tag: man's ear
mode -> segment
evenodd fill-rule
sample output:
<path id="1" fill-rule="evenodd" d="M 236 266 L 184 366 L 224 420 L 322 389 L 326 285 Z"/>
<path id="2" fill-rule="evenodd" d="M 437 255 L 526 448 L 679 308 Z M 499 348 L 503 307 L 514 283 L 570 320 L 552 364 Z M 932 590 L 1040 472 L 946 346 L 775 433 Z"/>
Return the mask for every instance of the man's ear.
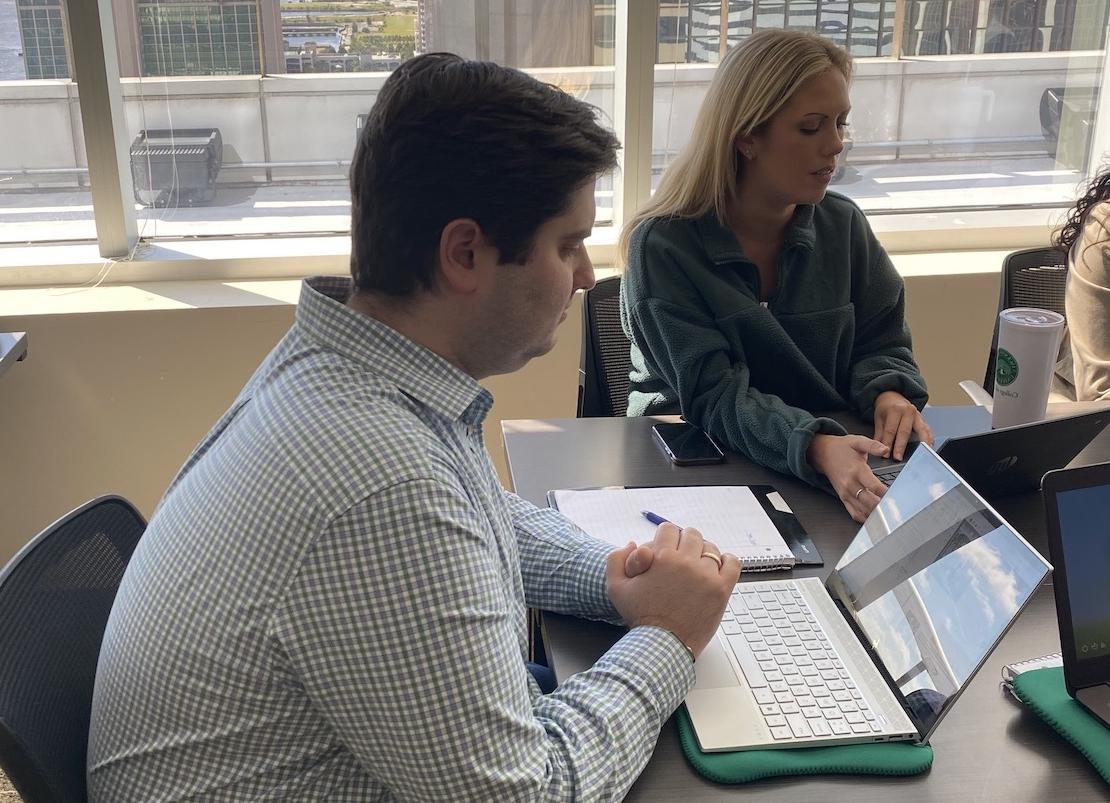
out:
<path id="1" fill-rule="evenodd" d="M 484 235 L 478 223 L 470 218 L 459 218 L 449 222 L 442 230 L 438 254 L 441 279 L 447 287 L 455 292 L 467 294 L 475 291 L 480 285 L 482 269 L 489 260 L 489 254 L 492 247 Z"/>

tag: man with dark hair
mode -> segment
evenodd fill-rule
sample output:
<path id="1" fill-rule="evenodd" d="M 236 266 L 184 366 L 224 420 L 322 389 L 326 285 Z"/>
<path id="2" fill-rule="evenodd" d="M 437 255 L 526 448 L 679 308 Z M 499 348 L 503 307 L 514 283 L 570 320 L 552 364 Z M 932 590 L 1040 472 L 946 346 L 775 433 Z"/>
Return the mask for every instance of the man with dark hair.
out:
<path id="1" fill-rule="evenodd" d="M 517 71 L 482 62 L 466 62 L 446 54 L 430 54 L 404 63 L 383 87 L 374 109 L 404 109 L 403 117 L 391 112 L 370 115 L 362 131 L 351 169 L 352 201 L 352 272 L 357 289 L 404 297 L 418 289 L 433 290 L 439 234 L 447 222 L 464 216 L 478 223 L 505 263 L 524 263 L 539 224 L 567 210 L 569 189 L 581 187 L 615 166 L 617 139 L 595 122 L 593 109 Z M 517 108 L 507 115 L 504 100 L 511 95 Z"/>
<path id="2" fill-rule="evenodd" d="M 594 224 L 594 179 L 614 165 L 616 140 L 597 124 L 589 107 L 514 70 L 435 53 L 408 61 L 386 81 L 362 133 L 353 166 L 352 276 L 306 280 L 293 326 L 183 467 L 157 509 L 121 584 L 104 639 L 96 682 L 89 747 L 91 801 L 609 800 L 622 798 L 649 758 L 660 727 L 693 684 L 693 658 L 713 636 L 740 566 L 693 530 L 663 524 L 651 545 L 613 550 L 583 534 L 555 511 L 538 509 L 501 488 L 482 444 L 481 425 L 493 401 L 477 380 L 513 370 L 550 349 L 575 292 L 594 283 L 583 242 Z M 526 665 L 528 605 L 627 624 L 630 631 L 592 668 L 545 695 Z"/>

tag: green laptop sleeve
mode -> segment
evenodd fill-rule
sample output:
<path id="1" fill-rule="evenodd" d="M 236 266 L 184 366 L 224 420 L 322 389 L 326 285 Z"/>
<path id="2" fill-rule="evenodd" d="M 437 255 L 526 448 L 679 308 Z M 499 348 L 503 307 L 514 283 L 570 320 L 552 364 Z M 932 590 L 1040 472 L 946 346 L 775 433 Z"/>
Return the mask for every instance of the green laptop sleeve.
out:
<path id="1" fill-rule="evenodd" d="M 929 769 L 933 759 L 933 749 L 927 745 L 918 745 L 907 742 L 859 745 L 705 753 L 698 745 L 686 708 L 682 706 L 676 713 L 680 741 L 687 760 L 700 775 L 714 782 L 725 784 L 740 784 L 771 777 L 802 775 L 833 774 L 902 776 L 919 774 Z"/>
<path id="2" fill-rule="evenodd" d="M 1050 667 L 1021 673 L 1013 680 L 1013 690 L 1022 701 L 1082 754 L 1105 780 L 1110 784 L 1110 729 L 1083 709 L 1067 692 L 1061 667 Z"/>

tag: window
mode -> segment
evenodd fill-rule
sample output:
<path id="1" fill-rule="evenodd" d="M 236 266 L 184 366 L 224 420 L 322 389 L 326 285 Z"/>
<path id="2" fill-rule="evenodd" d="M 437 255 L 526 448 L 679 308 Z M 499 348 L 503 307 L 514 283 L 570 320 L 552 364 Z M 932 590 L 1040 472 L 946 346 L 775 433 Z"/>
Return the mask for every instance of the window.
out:
<path id="1" fill-rule="evenodd" d="M 261 54 L 257 5 L 252 2 L 194 2 L 169 4 L 163 0 L 148 2 L 139 1 L 137 8 L 143 75 L 151 76 L 236 75 L 261 73 Z"/>
<path id="2" fill-rule="evenodd" d="M 598 107 L 606 124 L 612 124 L 615 3 L 589 0 L 404 0 L 331 2 L 260 0 L 112 0 L 125 129 L 114 133 L 127 142 L 133 185 L 124 191 L 133 199 L 140 238 L 347 232 L 349 225 L 348 171 L 358 127 L 390 71 L 417 52 L 448 51 L 522 68 Z M 82 129 L 78 105 L 60 86 L 27 85 L 18 90 L 3 80 L 68 76 L 66 45 L 69 35 L 61 0 L 0 0 L 0 15 L 19 13 L 22 40 L 38 43 L 36 52 L 13 41 L 0 44 L 7 65 L 0 77 L 0 128 L 19 125 L 47 109 L 56 123 L 37 127 L 36 135 L 13 154 L 20 181 L 0 183 L 0 208 L 19 209 L 23 227 L 0 227 L 0 242 L 94 238 L 95 234 L 89 195 L 67 191 L 81 189 L 84 173 L 70 173 L 62 194 L 56 172 L 69 159 L 81 171 L 85 151 L 69 142 L 68 133 Z M 611 174 L 598 182 L 599 221 L 611 222 L 616 178 Z M 61 217 L 74 221 L 59 227 Z"/>
<path id="3" fill-rule="evenodd" d="M 686 13 L 690 19 L 688 47 L 674 46 L 656 68 L 655 133 L 652 154 L 653 186 L 689 136 L 695 115 L 722 54 L 756 29 L 785 27 L 816 31 L 848 49 L 855 58 L 849 136 L 832 189 L 848 195 L 873 216 L 969 209 L 1064 208 L 1070 204 L 1102 145 L 1096 145 L 1096 109 L 1102 81 L 1101 63 L 1108 2 L 1097 0 L 1081 6 L 1072 0 L 692 0 L 666 3 L 669 13 Z M 898 2 L 905 12 L 902 42 L 893 41 Z"/>
<path id="4" fill-rule="evenodd" d="M 69 26 L 62 0 L 0 0 L 0 132 L 4 147 L 0 153 L 0 242 L 29 242 L 68 238 L 92 239 L 96 237 L 84 158 L 84 145 L 79 116 L 77 87 L 70 79 Z"/>
<path id="5" fill-rule="evenodd" d="M 68 57 L 66 51 L 66 28 L 62 0 L 17 0 L 17 26 L 7 30 L 19 32 L 22 46 L 22 55 L 28 79 L 64 79 L 69 77 Z"/>
<path id="6" fill-rule="evenodd" d="M 123 112 L 120 130 L 97 132 L 119 142 L 130 164 L 132 186 L 124 188 L 142 239 L 244 235 L 346 233 L 349 223 L 347 175 L 358 126 L 390 71 L 418 52 L 447 50 L 524 69 L 597 106 L 613 128 L 616 90 L 644 84 L 647 66 L 615 65 L 619 14 L 630 14 L 629 30 L 653 45 L 655 64 L 651 119 L 628 117 L 621 124 L 650 126 L 650 183 L 654 185 L 685 142 L 716 65 L 728 49 L 759 29 L 787 27 L 816 31 L 849 49 L 856 59 L 850 138 L 833 189 L 850 196 L 872 215 L 914 222 L 979 209 L 1063 211 L 1109 140 L 1098 117 L 1108 0 L 690 0 L 333 0 L 111 0 Z M 87 171 L 85 146 L 73 68 L 73 36 L 62 0 L 0 0 L 0 128 L 8 136 L 0 170 L 0 242 L 91 240 L 97 237 Z M 623 174 L 613 174 L 597 183 L 599 224 L 614 223 Z M 633 167 L 635 192 L 649 184 L 648 168 Z M 627 144 L 647 164 L 641 136 Z"/>
<path id="7" fill-rule="evenodd" d="M 658 29 L 658 35 L 657 40 L 660 47 L 672 44 L 686 44 L 689 35 L 688 28 L 688 21 L 685 15 L 677 15 L 673 12 L 683 10 L 665 6 L 661 10 L 657 23 Z"/>

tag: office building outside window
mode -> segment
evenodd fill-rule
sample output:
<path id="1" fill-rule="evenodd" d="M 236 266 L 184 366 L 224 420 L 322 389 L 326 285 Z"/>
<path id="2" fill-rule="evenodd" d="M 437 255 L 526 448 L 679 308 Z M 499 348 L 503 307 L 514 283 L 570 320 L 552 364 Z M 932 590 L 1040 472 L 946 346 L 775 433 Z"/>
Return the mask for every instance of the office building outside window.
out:
<path id="1" fill-rule="evenodd" d="M 1106 8 L 1104 3 L 1081 3 L 1077 0 L 990 0 L 986 3 L 975 0 L 908 0 L 903 54 L 909 55 L 985 54 L 1000 53 L 1030 53 L 1101 49 L 1105 40 Z"/>
<path id="2" fill-rule="evenodd" d="M 595 17 L 606 9 L 612 14 L 613 3 L 593 0 L 516 0 L 512 2 L 480 0 L 421 0 L 415 10 L 418 17 L 418 46 L 422 52 L 447 51 L 471 58 L 486 59 L 521 68 L 599 66 L 594 51 Z"/>
<path id="3" fill-rule="evenodd" d="M 264 53 L 266 73 L 284 73 L 279 0 L 111 0 L 121 77 L 189 75 L 261 74 Z M 67 20 L 63 0 L 15 0 L 24 67 L 22 79 L 62 79 L 70 77 Z M 14 69 L 0 75 L 0 81 L 15 79 Z M 1 16 L 13 0 L 0 0 Z M 0 37 L 4 36 L 4 17 L 0 16 Z M 5 44 L 0 38 L 0 53 Z"/>
<path id="4" fill-rule="evenodd" d="M 66 24 L 62 0 L 17 0 L 18 27 L 21 40 L 24 65 L 27 79 L 69 79 Z"/>
<path id="5" fill-rule="evenodd" d="M 119 62 L 121 76 L 253 75 L 283 73 L 285 69 L 281 36 L 282 21 L 279 0 L 112 0 Z"/>
<path id="6" fill-rule="evenodd" d="M 905 0 L 903 40 L 897 54 L 894 48 L 896 0 L 661 0 L 659 14 L 659 63 L 717 63 L 724 52 L 758 29 L 775 28 L 811 30 L 826 36 L 858 57 L 907 56 L 1084 50 L 1102 48 L 1106 24 L 1104 3 L 1081 4 L 1076 0 Z"/>
<path id="7" fill-rule="evenodd" d="M 829 38 L 858 57 L 890 56 L 894 32 L 895 0 L 726 0 L 661 0 L 659 10 L 659 26 L 658 63 L 717 63 L 726 51 L 757 30 L 768 28 L 787 28 L 813 31 Z"/>
<path id="8" fill-rule="evenodd" d="M 142 74 L 147 76 L 260 74 L 261 70 L 261 45 L 257 2 L 171 2 L 167 0 L 152 2 L 139 2 L 137 7 L 142 69 Z"/>

